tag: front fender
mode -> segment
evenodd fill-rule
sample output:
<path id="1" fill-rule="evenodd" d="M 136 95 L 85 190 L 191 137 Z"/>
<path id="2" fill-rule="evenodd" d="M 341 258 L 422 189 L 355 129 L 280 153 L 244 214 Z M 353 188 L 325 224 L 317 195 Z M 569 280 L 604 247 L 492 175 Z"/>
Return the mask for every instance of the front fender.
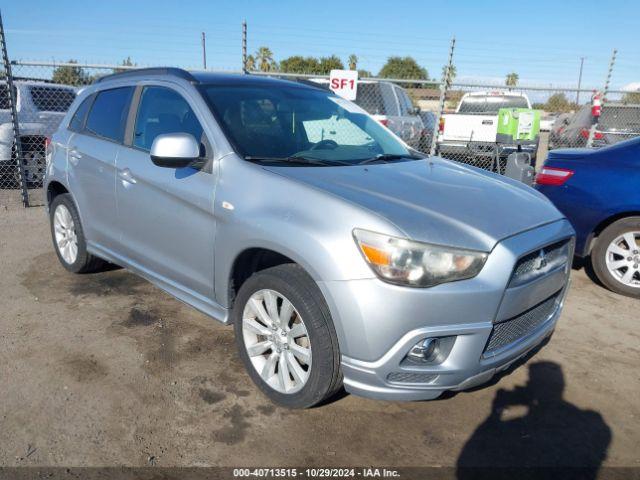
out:
<path id="1" fill-rule="evenodd" d="M 215 293 L 218 303 L 228 307 L 228 294 L 229 282 L 234 262 L 243 251 L 250 248 L 265 248 L 287 256 L 300 265 L 317 281 L 335 281 L 374 278 L 374 274 L 361 255 L 352 235 L 353 228 L 362 228 L 392 235 L 402 234 L 393 225 L 377 215 L 322 191 L 270 172 L 255 164 L 249 163 L 234 156 L 221 160 L 220 178 L 216 195 L 215 213 L 217 222 L 215 245 Z"/>

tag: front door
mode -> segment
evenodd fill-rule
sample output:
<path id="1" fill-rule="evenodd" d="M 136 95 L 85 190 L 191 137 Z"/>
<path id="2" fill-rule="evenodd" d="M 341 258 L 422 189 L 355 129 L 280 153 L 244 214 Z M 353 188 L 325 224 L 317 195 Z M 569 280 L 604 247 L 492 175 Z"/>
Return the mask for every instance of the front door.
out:
<path id="1" fill-rule="evenodd" d="M 162 86 L 144 86 L 140 94 L 137 114 L 133 123 L 132 146 L 122 146 L 117 158 L 116 194 L 122 250 L 130 262 L 160 280 L 189 294 L 213 299 L 214 246 L 215 222 L 213 211 L 216 180 L 210 164 L 212 156 L 211 147 L 204 134 L 201 121 L 184 95 L 176 90 Z M 168 133 L 188 133 L 201 141 L 202 165 L 178 169 L 158 167 L 152 163 L 149 152 L 154 139 L 159 135 Z"/>

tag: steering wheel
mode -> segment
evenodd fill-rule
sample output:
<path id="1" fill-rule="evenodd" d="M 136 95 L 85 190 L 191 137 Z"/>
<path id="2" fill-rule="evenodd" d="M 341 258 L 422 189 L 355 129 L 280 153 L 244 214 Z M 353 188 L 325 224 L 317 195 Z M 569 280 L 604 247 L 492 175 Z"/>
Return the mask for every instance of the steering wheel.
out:
<path id="1" fill-rule="evenodd" d="M 339 146 L 338 143 L 333 140 L 329 139 L 324 139 L 326 140 L 322 140 L 314 145 L 314 146 L 310 148 L 310 150 L 329 149 L 333 150 Z"/>

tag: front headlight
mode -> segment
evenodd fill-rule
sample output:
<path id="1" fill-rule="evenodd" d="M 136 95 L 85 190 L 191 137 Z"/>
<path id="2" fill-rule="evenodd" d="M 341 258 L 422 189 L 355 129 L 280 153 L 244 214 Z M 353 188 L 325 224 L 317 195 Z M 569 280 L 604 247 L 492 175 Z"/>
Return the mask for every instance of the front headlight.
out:
<path id="1" fill-rule="evenodd" d="M 487 258 L 487 253 L 428 244 L 354 228 L 354 237 L 365 259 L 377 275 L 382 279 L 391 283 L 419 287 L 428 287 L 440 284 L 474 277 L 480 272 Z"/>

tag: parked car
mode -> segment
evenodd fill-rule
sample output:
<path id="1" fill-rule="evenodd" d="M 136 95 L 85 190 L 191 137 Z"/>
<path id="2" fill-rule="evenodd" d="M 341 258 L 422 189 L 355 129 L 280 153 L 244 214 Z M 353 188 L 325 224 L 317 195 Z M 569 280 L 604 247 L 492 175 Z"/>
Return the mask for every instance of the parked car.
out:
<path id="1" fill-rule="evenodd" d="M 54 133 L 76 95 L 75 87 L 32 81 L 14 81 L 17 110 L 17 115 L 21 140 L 25 177 L 29 187 L 41 187 L 44 173 L 45 161 L 45 139 Z M 12 156 L 14 141 L 14 135 L 10 107 L 9 91 L 6 82 L 0 82 L 0 174 L 5 178 L 0 178 L 0 184 L 15 184 L 20 179 Z"/>
<path id="2" fill-rule="evenodd" d="M 444 391 L 464 389 L 483 383 L 545 340 L 553 331 L 566 295 L 574 231 L 560 212 L 538 192 L 514 181 L 435 157 L 417 156 L 361 108 L 321 88 L 259 76 L 185 72 L 178 69 L 141 69 L 104 78 L 81 93 L 50 143 L 45 182 L 54 248 L 62 265 L 71 272 L 96 271 L 107 261 L 124 266 L 213 318 L 234 326 L 240 356 L 254 382 L 273 401 L 289 407 L 309 407 L 331 396 L 343 384 L 349 392 L 380 399 L 432 399 Z M 332 139 L 322 138 L 327 130 L 336 130 Z"/>
<path id="3" fill-rule="evenodd" d="M 434 135 L 436 120 L 436 113 L 429 111 L 420 111 L 419 115 L 423 123 L 423 128 L 420 142 L 417 150 L 427 153 L 429 153 L 431 148 L 433 136 Z"/>
<path id="4" fill-rule="evenodd" d="M 491 92 L 471 92 L 463 95 L 454 113 L 441 116 L 437 141 L 439 154 L 447 158 L 457 159 L 494 157 L 495 153 L 498 125 L 498 113 L 501 108 L 532 108 L 528 97 L 525 93 L 513 92 L 493 91 Z M 534 163 L 537 156 L 538 142 L 520 144 L 520 150 L 529 153 Z M 500 146 L 500 156 L 505 158 L 511 153 L 517 150 L 517 146 Z"/>
<path id="5" fill-rule="evenodd" d="M 569 219 L 577 232 L 576 256 L 589 260 L 599 280 L 608 288 L 618 293 L 640 298 L 640 189 L 640 137 L 599 149 L 563 149 L 551 151 L 536 181 L 536 188 L 547 196 Z"/>
<path id="6" fill-rule="evenodd" d="M 418 148 L 421 142 L 424 126 L 419 115 L 420 109 L 414 106 L 406 90 L 390 82 L 359 79 L 355 103 L 364 109 L 377 120 L 388 128 L 413 148 Z M 328 79 L 313 79 L 313 83 L 328 84 Z"/>
<path id="7" fill-rule="evenodd" d="M 593 147 L 597 148 L 623 141 L 640 135 L 640 105 L 606 104 L 602 107 L 601 114 L 596 120 L 596 126 L 593 139 Z M 563 148 L 579 148 L 586 147 L 591 127 L 594 121 L 591 110 L 591 106 L 585 105 L 575 114 L 567 124 L 551 132 L 549 143 L 550 149 Z"/>

